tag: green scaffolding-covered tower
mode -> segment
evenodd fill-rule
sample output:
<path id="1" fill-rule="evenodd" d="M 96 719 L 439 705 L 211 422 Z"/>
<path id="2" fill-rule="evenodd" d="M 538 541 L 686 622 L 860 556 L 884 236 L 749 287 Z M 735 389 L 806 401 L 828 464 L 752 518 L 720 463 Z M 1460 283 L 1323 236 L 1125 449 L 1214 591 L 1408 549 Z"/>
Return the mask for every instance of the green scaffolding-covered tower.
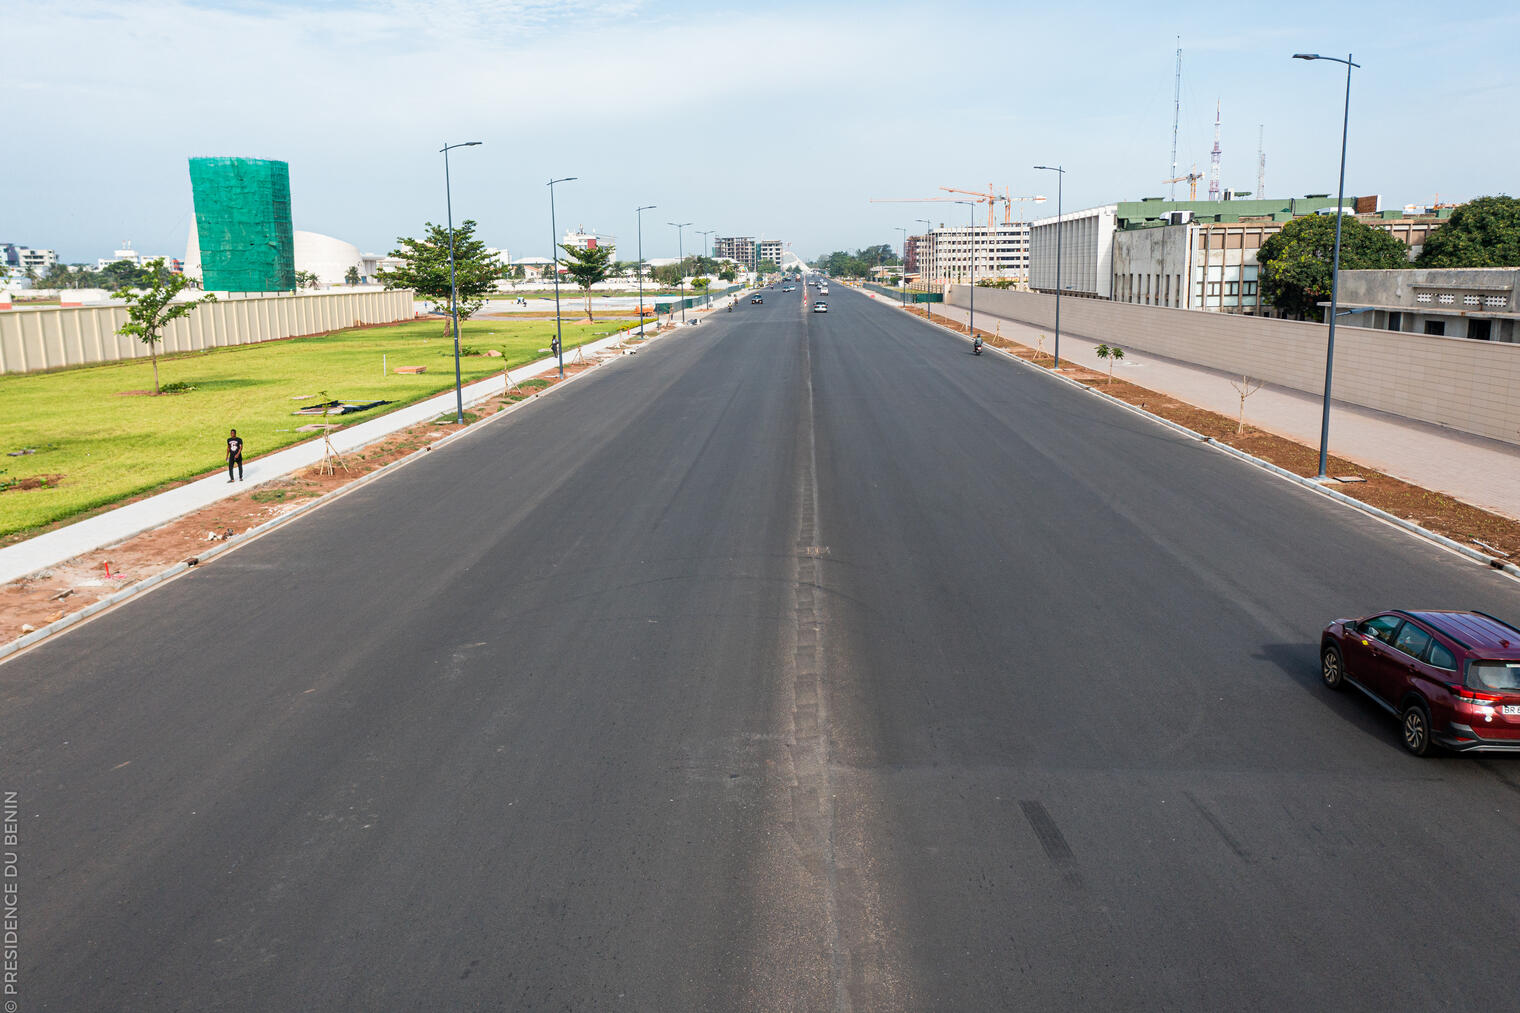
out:
<path id="1" fill-rule="evenodd" d="M 296 289 L 288 164 L 284 161 L 229 157 L 206 157 L 189 159 L 203 286 L 207 291 L 260 292 L 287 291 Z"/>

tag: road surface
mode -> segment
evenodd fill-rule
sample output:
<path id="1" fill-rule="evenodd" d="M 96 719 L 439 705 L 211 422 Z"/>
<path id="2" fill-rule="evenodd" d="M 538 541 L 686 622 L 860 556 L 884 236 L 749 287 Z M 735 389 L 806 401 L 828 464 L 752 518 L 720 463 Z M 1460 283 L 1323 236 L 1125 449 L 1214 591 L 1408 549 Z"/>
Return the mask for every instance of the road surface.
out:
<path id="1" fill-rule="evenodd" d="M 1520 761 L 1407 757 L 1374 705 L 1318 686 L 1317 637 L 1326 620 L 1388 606 L 1477 608 L 1520 618 L 1520 585 L 1196 444 L 836 286 L 826 316 L 777 291 L 656 343 L 0 668 L 0 791 L 16 793 L 20 1009 L 753 1009 L 762 1010 L 1511 1008 L 1520 902 Z"/>

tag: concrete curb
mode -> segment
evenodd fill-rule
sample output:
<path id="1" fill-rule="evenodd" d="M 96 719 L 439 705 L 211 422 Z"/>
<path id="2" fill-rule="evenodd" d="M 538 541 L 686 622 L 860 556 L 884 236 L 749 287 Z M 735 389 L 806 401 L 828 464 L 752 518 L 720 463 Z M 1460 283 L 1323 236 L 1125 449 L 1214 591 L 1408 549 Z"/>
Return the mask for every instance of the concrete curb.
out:
<path id="1" fill-rule="evenodd" d="M 1490 568 L 1520 579 L 1520 566 L 1483 553 L 1475 549 L 1362 501 L 1329 488 L 1310 478 L 1304 477 L 1131 404 L 1086 384 L 1030 362 L 1012 353 L 984 342 L 984 349 L 997 353 L 1029 369 L 1095 395 L 1132 413 L 1143 417 L 1245 462 L 1419 537 L 1430 541 Z M 928 318 L 927 322 L 945 333 L 970 344 L 970 337 Z"/>
<path id="2" fill-rule="evenodd" d="M 223 553 L 239 547 L 317 508 L 325 505 L 441 448 L 525 407 L 545 394 L 562 388 L 594 371 L 603 362 L 597 361 L 586 371 L 570 376 L 496 413 L 392 462 L 357 478 L 340 488 L 313 499 L 195 555 L 195 562 L 183 561 L 132 584 L 88 606 L 0 646 L 0 665 L 30 647 L 98 614 L 154 588 Z M 642 335 L 639 344 L 646 344 L 682 331 L 676 330 L 665 334 Z M 483 396 L 468 403 L 473 405 L 485 400 Z"/>

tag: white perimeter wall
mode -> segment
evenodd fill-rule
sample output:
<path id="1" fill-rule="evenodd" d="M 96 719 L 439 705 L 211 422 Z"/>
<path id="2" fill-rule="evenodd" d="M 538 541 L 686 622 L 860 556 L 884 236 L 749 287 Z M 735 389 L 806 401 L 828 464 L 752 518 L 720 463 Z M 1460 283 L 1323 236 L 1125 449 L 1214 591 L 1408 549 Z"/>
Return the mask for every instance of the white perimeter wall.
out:
<path id="1" fill-rule="evenodd" d="M 187 317 L 171 322 L 157 348 L 162 355 L 316 334 L 360 325 L 398 322 L 415 318 L 412 290 L 374 290 L 257 297 L 231 297 L 195 307 Z M 115 333 L 128 320 L 125 306 L 109 305 L 71 308 L 17 309 L 0 313 L 0 375 L 146 357 L 150 355 L 148 347 L 135 337 Z"/>
<path id="2" fill-rule="evenodd" d="M 1520 444 L 1520 345 L 1341 326 L 1337 328 L 1333 391 L 1335 399 L 1509 443 Z M 1119 303 L 1088 298 L 1064 298 L 1060 309 L 1063 331 L 1279 385 L 1312 394 L 1323 392 L 1327 325 L 1321 324 Z M 978 310 L 1053 329 L 1055 295 L 985 289 L 977 291 Z M 954 286 L 947 300 L 954 306 L 967 306 L 967 287 Z"/>

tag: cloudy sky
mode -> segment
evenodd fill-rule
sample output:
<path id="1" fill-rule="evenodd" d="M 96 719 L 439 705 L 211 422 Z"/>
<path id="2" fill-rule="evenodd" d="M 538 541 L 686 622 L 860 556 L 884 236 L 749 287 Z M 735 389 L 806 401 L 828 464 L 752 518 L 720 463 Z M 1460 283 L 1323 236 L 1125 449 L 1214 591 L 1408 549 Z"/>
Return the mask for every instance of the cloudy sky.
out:
<path id="1" fill-rule="evenodd" d="M 1513 127 L 1520 75 L 1514 56 L 1520 13 L 1486 2 L 1227 5 L 1097 3 L 847 2 L 712 4 L 642 0 L 3 0 L 7 153 L 0 163 L 0 240 L 56 249 L 70 263 L 107 255 L 125 238 L 147 253 L 183 254 L 191 207 L 187 157 L 241 154 L 289 161 L 295 224 L 381 253 L 445 215 L 441 145 L 482 140 L 483 144 L 451 155 L 455 217 L 478 219 L 483 239 L 516 255 L 545 255 L 551 238 L 545 179 L 578 175 L 557 189 L 560 224 L 617 236 L 621 255 L 634 256 L 634 207 L 645 203 L 645 256 L 676 255 L 675 220 L 703 230 L 786 239 L 801 256 L 891 241 L 917 217 L 963 221 L 964 207 L 870 204 L 867 198 L 932 196 L 940 185 L 1012 187 L 1015 194 L 1054 195 L 1054 183 L 1031 165 L 1064 163 L 1068 208 L 1167 193 L 1175 50 L 1181 35 L 1183 78 L 1178 162 L 1207 172 L 1216 99 L 1223 105 L 1223 184 L 1255 190 L 1258 125 L 1264 129 L 1269 196 L 1335 190 L 1344 79 L 1340 65 L 1291 61 L 1292 52 L 1355 53 L 1347 192 L 1384 194 L 1386 206 L 1515 191 L 1520 139 Z"/>

